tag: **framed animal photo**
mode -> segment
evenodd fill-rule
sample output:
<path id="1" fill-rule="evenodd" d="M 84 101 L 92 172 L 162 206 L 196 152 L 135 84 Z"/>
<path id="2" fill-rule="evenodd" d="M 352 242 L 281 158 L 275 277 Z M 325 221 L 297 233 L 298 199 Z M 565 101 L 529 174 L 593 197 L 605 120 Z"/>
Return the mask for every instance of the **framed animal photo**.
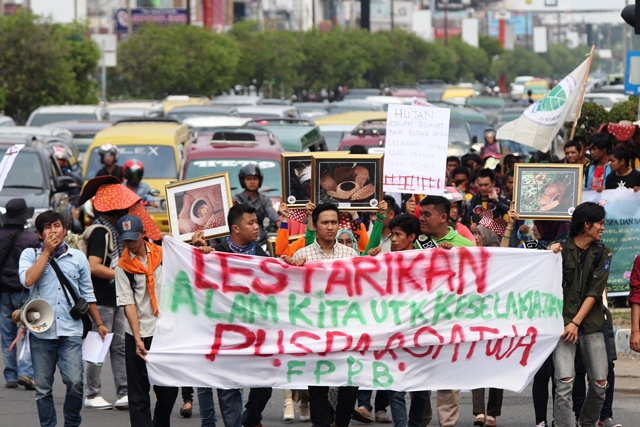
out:
<path id="1" fill-rule="evenodd" d="M 583 166 L 568 164 L 515 164 L 514 181 L 514 196 L 515 208 L 521 218 L 534 219 L 563 220 L 570 220 L 574 210 L 581 202 L 583 183 Z"/>
<path id="2" fill-rule="evenodd" d="M 334 153 L 314 153 L 312 167 L 313 181 L 313 200 L 316 205 L 327 203 L 335 203 L 341 210 L 364 211 L 376 211 L 379 203 L 382 199 L 382 154 L 351 155 L 345 152 L 338 152 Z"/>
<path id="3" fill-rule="evenodd" d="M 282 179 L 283 199 L 289 207 L 305 207 L 307 203 L 311 201 L 312 191 L 312 153 L 282 153 Z"/>
<path id="4" fill-rule="evenodd" d="M 165 186 L 170 230 L 173 236 L 185 242 L 190 242 L 193 234 L 198 231 L 204 231 L 204 239 L 211 239 L 229 234 L 229 226 L 227 222 L 227 215 L 232 203 L 228 172 L 211 175 L 173 183 Z"/>

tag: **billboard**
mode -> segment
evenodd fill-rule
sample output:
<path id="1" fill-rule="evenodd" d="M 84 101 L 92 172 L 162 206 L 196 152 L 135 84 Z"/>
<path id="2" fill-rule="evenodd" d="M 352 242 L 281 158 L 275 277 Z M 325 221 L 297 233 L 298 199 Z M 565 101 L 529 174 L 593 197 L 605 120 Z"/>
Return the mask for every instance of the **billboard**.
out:
<path id="1" fill-rule="evenodd" d="M 159 25 L 178 24 L 187 24 L 187 13 L 186 9 L 167 8 L 135 8 L 131 10 L 131 19 L 134 29 L 143 24 L 148 23 L 154 23 Z M 115 15 L 115 27 L 116 31 L 127 31 L 129 26 L 129 17 L 126 9 L 118 9 Z"/>

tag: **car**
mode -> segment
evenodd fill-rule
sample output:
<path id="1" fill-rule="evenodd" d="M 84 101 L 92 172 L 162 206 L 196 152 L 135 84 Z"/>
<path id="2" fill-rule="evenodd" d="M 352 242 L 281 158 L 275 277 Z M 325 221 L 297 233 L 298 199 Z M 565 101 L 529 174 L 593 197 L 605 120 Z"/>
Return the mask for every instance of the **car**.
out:
<path id="1" fill-rule="evenodd" d="M 0 135 L 0 160 L 4 157 L 7 150 L 16 144 L 25 144 L 18 153 L 11 168 L 7 173 L 0 195 L 0 212 L 5 213 L 4 208 L 9 200 L 18 197 L 24 198 L 28 206 L 35 208 L 34 216 L 26 222 L 25 228 L 35 230 L 35 216 L 47 210 L 54 210 L 63 214 L 64 224 L 67 230 L 79 231 L 78 224 L 74 223 L 73 207 L 70 198 L 70 193 L 76 186 L 74 179 L 63 174 L 54 156 L 52 149 L 45 141 L 35 139 L 30 135 L 13 134 Z"/>
<path id="2" fill-rule="evenodd" d="M 328 109 L 330 114 L 335 114 L 344 112 L 357 111 L 383 111 L 384 109 L 382 104 L 377 102 L 366 99 L 367 100 L 356 100 L 336 101 L 329 104 Z"/>
<path id="3" fill-rule="evenodd" d="M 142 162 L 145 167 L 143 181 L 149 185 L 157 202 L 157 207 L 147 207 L 147 210 L 162 231 L 169 231 L 169 226 L 166 208 L 166 200 L 165 185 L 177 180 L 183 161 L 186 148 L 190 141 L 191 134 L 187 126 L 179 123 L 173 119 L 130 119 L 117 122 L 97 134 L 87 152 L 83 168 L 83 176 L 87 179 L 93 178 L 102 166 L 98 149 L 104 144 L 109 143 L 117 146 L 119 151 L 117 164 L 122 165 L 128 160 L 136 159 Z"/>
<path id="4" fill-rule="evenodd" d="M 68 162 L 70 167 L 73 172 L 79 172 L 80 168 L 80 154 L 78 148 L 73 139 L 73 135 L 68 130 L 59 128 L 37 127 L 16 126 L 14 127 L 0 127 L 0 135 L 21 135 L 28 136 L 35 140 L 35 139 L 43 141 L 51 147 L 59 146 L 64 148 L 68 158 Z"/>
<path id="5" fill-rule="evenodd" d="M 207 105 L 210 103 L 210 99 L 203 95 L 169 95 L 162 100 L 162 104 L 164 109 L 164 113 L 165 115 L 175 107 L 190 105 Z"/>
<path id="6" fill-rule="evenodd" d="M 259 192 L 268 194 L 277 211 L 282 193 L 281 160 L 282 147 L 273 139 L 265 138 L 259 129 L 248 127 L 230 127 L 219 129 L 210 133 L 200 133 L 196 142 L 190 144 L 182 171 L 180 176 L 182 180 L 200 177 L 225 172 L 229 173 L 230 185 L 231 189 L 234 194 L 242 191 L 238 175 L 241 168 L 248 164 L 258 164 L 265 178 Z"/>
<path id="7" fill-rule="evenodd" d="M 331 115 L 314 120 L 314 123 L 319 126 L 328 125 L 350 125 L 354 127 L 366 120 L 379 119 L 387 119 L 387 112 L 383 111 L 358 111 L 356 112 L 348 112 Z"/>
<path id="8" fill-rule="evenodd" d="M 190 118 L 198 117 L 221 116 L 234 116 L 238 117 L 239 115 L 237 108 L 231 106 L 219 105 L 186 105 L 186 106 L 173 107 L 166 117 L 171 117 L 181 121 Z"/>
<path id="9" fill-rule="evenodd" d="M 208 116 L 204 117 L 193 117 L 185 119 L 181 122 L 195 131 L 201 132 L 205 132 L 209 129 L 225 126 L 241 126 L 252 119 L 249 118 L 230 116 Z"/>
<path id="10" fill-rule="evenodd" d="M 345 135 L 340 144 L 338 151 L 349 151 L 353 146 L 358 145 L 364 146 L 370 154 L 377 154 L 380 147 L 384 147 L 386 138 L 386 119 L 375 119 L 364 121 L 354 128 L 349 135 Z"/>
<path id="11" fill-rule="evenodd" d="M 457 113 L 465 121 L 469 124 L 471 133 L 472 141 L 473 145 L 477 142 L 484 145 L 484 130 L 489 127 L 490 127 L 493 121 L 489 119 L 486 115 L 474 108 L 444 103 L 436 103 L 435 106 L 449 108 Z"/>
<path id="12" fill-rule="evenodd" d="M 381 95 L 382 93 L 380 89 L 372 88 L 367 88 L 365 89 L 348 89 L 342 99 L 345 100 L 355 100 L 364 99 L 369 96 Z"/>
<path id="13" fill-rule="evenodd" d="M 304 151 L 327 151 L 327 145 L 318 127 L 312 122 L 300 119 L 258 119 L 245 124 L 245 126 L 258 126 L 263 127 L 274 133 L 277 137 L 285 151 L 301 152 Z"/>
<path id="14" fill-rule="evenodd" d="M 329 115 L 329 102 L 298 102 L 293 104 L 297 108 L 301 115 L 301 118 L 311 120 Z"/>
<path id="15" fill-rule="evenodd" d="M 529 81 L 534 79 L 534 76 L 518 76 L 510 85 L 511 89 L 510 96 L 513 101 L 519 101 L 524 93 L 525 93 L 524 88 L 525 84 Z"/>
<path id="16" fill-rule="evenodd" d="M 613 106 L 618 103 L 627 101 L 630 97 L 628 95 L 615 93 L 587 93 L 584 97 L 584 102 L 593 102 L 603 107 L 609 112 Z"/>
<path id="17" fill-rule="evenodd" d="M 322 134 L 325 140 L 327 147 L 328 151 L 335 151 L 339 149 L 340 144 L 344 137 L 350 134 L 354 127 L 353 125 L 347 124 L 327 124 L 325 125 L 320 125 L 319 127 Z"/>
<path id="18" fill-rule="evenodd" d="M 412 98 L 414 97 L 422 99 L 427 99 L 427 95 L 415 86 L 398 86 L 396 87 L 392 87 L 385 89 L 384 94 L 390 96 L 398 97 L 403 98 Z"/>
<path id="19" fill-rule="evenodd" d="M 439 79 L 422 79 L 417 82 L 416 86 L 423 92 L 427 95 L 427 99 L 431 102 L 437 102 L 441 101 L 442 96 L 447 86 L 446 81 Z"/>
<path id="20" fill-rule="evenodd" d="M 603 86 L 598 88 L 591 91 L 591 93 L 607 93 L 624 94 L 625 92 L 624 84 L 615 84 L 617 85 L 613 85 Z"/>
<path id="21" fill-rule="evenodd" d="M 251 106 L 262 105 L 264 99 L 260 96 L 246 95 L 222 95 L 214 98 L 210 103 L 212 105 L 244 106 Z"/>
<path id="22" fill-rule="evenodd" d="M 478 97 L 470 97 L 466 99 L 465 106 L 474 108 L 480 110 L 491 121 L 495 120 L 499 115 L 501 111 L 506 105 L 505 100 L 499 97 L 480 96 Z"/>
<path id="23" fill-rule="evenodd" d="M 524 92 L 522 95 L 522 100 L 528 99 L 528 92 L 531 91 L 532 93 L 531 98 L 534 102 L 542 99 L 546 97 L 549 92 L 549 84 L 546 80 L 542 79 L 533 79 L 525 83 L 524 88 Z"/>
<path id="24" fill-rule="evenodd" d="M 15 122 L 11 117 L 0 114 L 0 127 L 6 127 L 15 126 Z"/>
<path id="25" fill-rule="evenodd" d="M 73 120 L 75 121 L 56 122 L 45 125 L 44 127 L 53 128 L 64 129 L 71 132 L 73 140 L 77 147 L 81 156 L 85 153 L 98 132 L 112 125 L 112 122 L 107 121 L 85 120 Z"/>
<path id="26" fill-rule="evenodd" d="M 262 102 L 263 105 L 274 105 L 289 106 L 293 105 L 293 101 L 286 99 L 263 99 Z"/>
<path id="27" fill-rule="evenodd" d="M 300 113 L 294 106 L 261 105 L 256 105 L 254 106 L 238 106 L 237 109 L 240 117 L 245 117 L 253 119 L 262 118 L 286 118 L 299 119 L 301 118 Z"/>
<path id="28" fill-rule="evenodd" d="M 107 104 L 107 108 L 110 113 L 112 121 L 116 121 L 129 118 L 156 117 L 162 117 L 164 114 L 164 107 L 161 101 L 153 100 L 127 100 L 123 101 L 115 101 Z"/>
<path id="29" fill-rule="evenodd" d="M 96 120 L 111 121 L 110 114 L 106 107 L 102 106 L 88 105 L 62 105 L 60 106 L 47 106 L 39 107 L 31 113 L 26 123 L 26 126 L 43 126 L 49 123 L 72 120 Z"/>
<path id="30" fill-rule="evenodd" d="M 470 97 L 476 96 L 476 92 L 473 87 L 463 86 L 448 86 L 443 93 L 441 97 L 441 101 L 459 105 L 463 105 L 466 103 L 466 99 Z"/>
<path id="31" fill-rule="evenodd" d="M 378 95 L 380 96 L 370 96 L 366 98 L 366 101 L 376 102 L 382 104 L 384 111 L 388 111 L 389 104 L 407 104 L 413 101 L 409 98 L 403 98 L 392 96 Z"/>

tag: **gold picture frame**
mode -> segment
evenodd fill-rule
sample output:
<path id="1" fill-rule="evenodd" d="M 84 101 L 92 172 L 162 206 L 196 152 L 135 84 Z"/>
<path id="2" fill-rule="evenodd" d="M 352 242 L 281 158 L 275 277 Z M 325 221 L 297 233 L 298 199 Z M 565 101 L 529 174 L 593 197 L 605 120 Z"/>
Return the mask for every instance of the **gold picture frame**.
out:
<path id="1" fill-rule="evenodd" d="M 581 202 L 583 186 L 583 165 L 565 164 L 515 164 L 513 199 L 515 203 L 515 209 L 522 219 L 561 220 L 570 220 L 575 209 Z"/>
<path id="2" fill-rule="evenodd" d="M 383 154 L 371 154 L 353 155 L 346 152 L 335 152 L 333 153 L 313 153 L 313 161 L 312 165 L 313 183 L 312 196 L 315 204 L 330 203 L 336 204 L 340 210 L 351 211 L 377 211 L 377 207 L 383 196 L 382 185 Z"/>
<path id="3" fill-rule="evenodd" d="M 313 177 L 312 169 L 313 157 L 311 153 L 291 153 L 281 153 L 282 175 L 282 188 L 283 202 L 290 207 L 305 207 L 308 202 L 312 201 Z"/>
<path id="4" fill-rule="evenodd" d="M 204 231 L 203 238 L 208 239 L 229 235 L 229 226 L 227 222 L 227 215 L 231 206 L 233 205 L 228 172 L 220 173 L 172 183 L 165 186 L 170 233 L 176 238 L 185 242 L 190 242 L 195 231 Z"/>

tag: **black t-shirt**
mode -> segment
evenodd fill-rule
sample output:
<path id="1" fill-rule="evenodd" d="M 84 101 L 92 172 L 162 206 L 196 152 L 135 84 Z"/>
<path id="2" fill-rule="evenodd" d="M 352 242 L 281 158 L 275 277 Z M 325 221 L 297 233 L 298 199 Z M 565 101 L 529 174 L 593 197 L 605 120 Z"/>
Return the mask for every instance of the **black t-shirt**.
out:
<path id="1" fill-rule="evenodd" d="M 620 176 L 613 172 L 608 175 L 605 182 L 605 189 L 614 189 L 623 188 L 632 189 L 637 186 L 640 186 L 640 172 L 634 169 L 629 174 L 624 176 Z"/>
<path id="2" fill-rule="evenodd" d="M 104 279 L 96 276 L 92 274 L 91 277 L 94 289 L 94 294 L 97 301 L 97 305 L 116 307 L 116 292 L 114 280 Z M 87 256 L 96 256 L 102 259 L 106 251 L 107 253 L 105 263 L 103 264 L 110 268 L 111 260 L 106 245 L 106 236 L 107 230 L 102 228 L 96 228 L 91 234 L 87 242 Z"/>
<path id="3" fill-rule="evenodd" d="M 115 168 L 111 173 L 107 171 L 106 166 L 104 166 L 96 173 L 96 177 L 103 176 L 107 176 L 109 175 L 114 176 L 118 178 L 122 181 L 123 181 L 123 168 L 118 165 L 117 164 Z"/>

